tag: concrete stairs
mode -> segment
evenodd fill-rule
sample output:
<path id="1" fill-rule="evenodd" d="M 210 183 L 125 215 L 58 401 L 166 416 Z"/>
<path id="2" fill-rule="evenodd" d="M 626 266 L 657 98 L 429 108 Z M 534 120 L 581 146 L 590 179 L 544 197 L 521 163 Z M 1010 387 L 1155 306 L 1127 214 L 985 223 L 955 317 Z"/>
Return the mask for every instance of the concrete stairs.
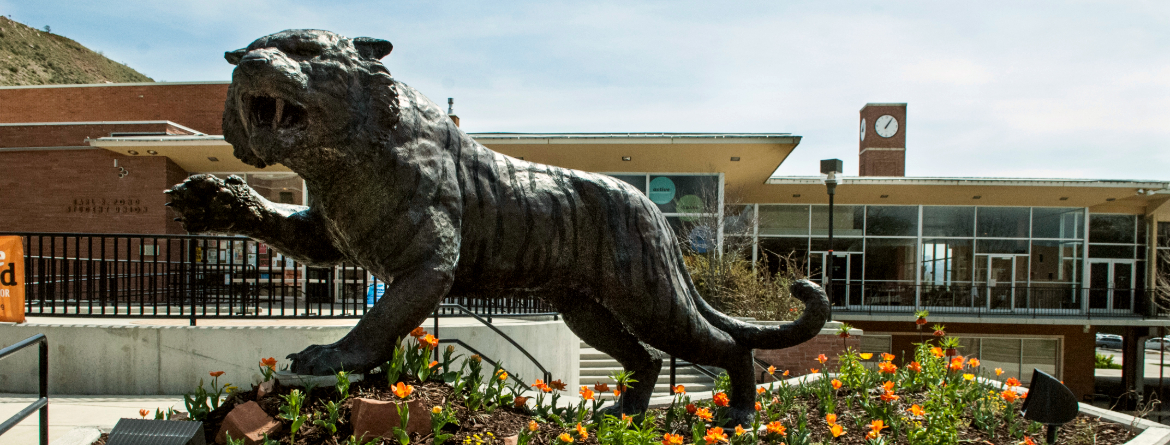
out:
<path id="1" fill-rule="evenodd" d="M 623 369 L 618 362 L 608 355 L 590 346 L 584 342 L 580 342 L 580 384 L 591 387 L 598 382 L 609 384 L 612 391 L 616 383 L 610 376 L 614 373 Z M 684 385 L 687 392 L 692 394 L 709 393 L 713 386 L 713 379 L 701 373 L 690 366 L 682 366 L 687 363 L 678 359 L 676 363 L 676 384 Z M 655 396 L 669 395 L 670 372 L 669 361 L 664 361 L 662 370 L 656 383 L 654 392 Z M 722 370 L 707 368 L 718 374 Z M 641 380 L 635 375 L 634 380 Z"/>

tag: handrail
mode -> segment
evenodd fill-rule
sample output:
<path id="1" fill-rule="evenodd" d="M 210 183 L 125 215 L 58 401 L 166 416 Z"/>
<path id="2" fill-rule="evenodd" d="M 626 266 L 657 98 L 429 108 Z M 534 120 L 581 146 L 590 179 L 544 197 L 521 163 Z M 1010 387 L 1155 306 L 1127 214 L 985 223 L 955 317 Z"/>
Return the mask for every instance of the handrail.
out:
<path id="1" fill-rule="evenodd" d="M 551 379 L 551 373 L 534 357 L 529 352 L 510 337 L 492 324 L 462 305 L 456 304 L 444 303 L 439 305 L 440 308 L 447 308 L 456 309 L 472 317 L 495 332 L 515 347 L 537 367 L 544 375 L 546 383 Z M 435 335 L 438 336 L 438 321 L 439 317 L 435 317 L 434 324 Z"/>
<path id="2" fill-rule="evenodd" d="M 40 411 L 39 427 L 40 445 L 49 445 L 48 436 L 48 346 L 46 336 L 42 334 L 38 334 L 0 350 L 0 360 L 20 350 L 35 344 L 39 343 L 39 399 L 0 424 L 0 435 L 2 435 L 36 411 Z"/>
<path id="3" fill-rule="evenodd" d="M 457 339 L 444 339 L 439 341 L 440 344 L 447 343 L 459 345 L 466 349 L 470 352 L 481 357 L 481 359 L 487 362 L 494 367 L 500 367 L 500 369 L 504 369 L 502 365 L 492 360 L 488 357 L 474 348 L 462 341 Z M 530 390 L 533 389 L 515 374 L 517 373 L 508 373 L 508 377 L 517 382 L 526 389 Z M 547 382 L 552 377 L 549 373 L 545 372 L 545 378 Z"/>

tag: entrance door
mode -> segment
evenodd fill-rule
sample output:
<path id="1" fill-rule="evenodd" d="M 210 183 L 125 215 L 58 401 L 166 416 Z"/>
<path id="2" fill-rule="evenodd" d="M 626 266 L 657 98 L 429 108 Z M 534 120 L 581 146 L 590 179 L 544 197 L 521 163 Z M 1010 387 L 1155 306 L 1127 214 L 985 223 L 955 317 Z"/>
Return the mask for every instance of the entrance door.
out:
<path id="1" fill-rule="evenodd" d="M 1010 310 L 1014 308 L 1027 308 L 1026 286 L 1028 257 L 1023 255 L 976 255 L 976 284 L 983 288 L 980 296 L 984 300 L 983 304 L 975 304 L 975 306 L 984 306 L 988 309 Z"/>
<path id="2" fill-rule="evenodd" d="M 857 306 L 862 304 L 861 292 L 862 264 L 862 253 L 833 252 L 830 260 L 830 252 L 810 252 L 810 278 L 814 281 L 819 282 L 827 291 L 831 290 L 832 304 L 836 306 L 850 305 Z M 828 283 L 827 266 L 832 268 L 833 283 Z"/>
<path id="3" fill-rule="evenodd" d="M 1134 260 L 1089 260 L 1089 279 L 1088 300 L 1090 309 L 1106 311 L 1111 310 L 1132 311 L 1133 307 L 1135 264 Z"/>

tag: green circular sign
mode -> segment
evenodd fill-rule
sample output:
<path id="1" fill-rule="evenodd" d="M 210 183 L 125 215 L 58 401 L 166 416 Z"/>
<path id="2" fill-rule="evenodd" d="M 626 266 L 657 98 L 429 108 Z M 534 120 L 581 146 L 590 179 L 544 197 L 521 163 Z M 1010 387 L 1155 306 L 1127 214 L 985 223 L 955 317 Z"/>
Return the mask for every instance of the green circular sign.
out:
<path id="1" fill-rule="evenodd" d="M 702 199 L 696 195 L 685 195 L 681 197 L 676 205 L 676 212 L 680 213 L 693 214 L 702 213 L 704 209 L 704 203 Z M 679 216 L 682 221 L 692 222 L 698 219 L 698 216 Z"/>
<path id="2" fill-rule="evenodd" d="M 650 181 L 649 186 L 648 196 L 654 203 L 662 205 L 670 203 L 675 198 L 676 188 L 674 183 L 669 177 L 657 177 Z"/>

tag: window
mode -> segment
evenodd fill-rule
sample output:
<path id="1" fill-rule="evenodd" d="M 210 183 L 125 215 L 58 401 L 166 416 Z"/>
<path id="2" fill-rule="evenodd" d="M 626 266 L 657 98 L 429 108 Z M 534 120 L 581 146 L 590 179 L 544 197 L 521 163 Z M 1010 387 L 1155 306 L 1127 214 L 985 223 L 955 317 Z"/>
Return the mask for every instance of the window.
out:
<path id="1" fill-rule="evenodd" d="M 970 283 L 972 279 L 973 242 L 969 239 L 924 239 L 922 243 L 922 284 L 927 285 L 943 286 L 955 284 Z"/>
<path id="2" fill-rule="evenodd" d="M 1115 243 L 1132 244 L 1136 243 L 1136 223 L 1134 215 L 1124 215 L 1090 214 L 1090 220 L 1089 243 Z"/>
<path id="3" fill-rule="evenodd" d="M 865 244 L 865 281 L 908 281 L 912 283 L 915 281 L 915 268 L 916 262 L 915 248 L 917 243 L 915 239 L 868 238 Z"/>
<path id="4" fill-rule="evenodd" d="M 1045 241 L 1032 241 L 1031 250 L 1031 265 L 1030 278 L 1033 283 L 1079 283 L 1081 252 L 1081 244 L 1077 242 Z"/>
<path id="5" fill-rule="evenodd" d="M 977 221 L 976 228 L 978 237 L 1005 238 L 1029 238 L 1029 208 L 1023 207 L 978 207 L 977 212 Z"/>
<path id="6" fill-rule="evenodd" d="M 647 180 L 646 175 L 642 174 L 636 175 L 626 175 L 617 174 L 613 175 L 609 175 L 615 178 L 628 183 L 632 185 L 636 188 L 646 194 L 646 190 Z"/>
<path id="7" fill-rule="evenodd" d="M 892 352 L 892 336 L 888 335 L 872 335 L 868 333 L 860 337 L 859 353 L 871 353 L 875 354 L 888 353 Z"/>
<path id="8" fill-rule="evenodd" d="M 769 235 L 800 235 L 807 236 L 809 232 L 809 206 L 805 205 L 759 205 L 759 232 L 760 236 Z"/>
<path id="9" fill-rule="evenodd" d="M 835 205 L 833 211 L 834 237 L 843 236 L 862 236 L 865 225 L 865 206 Z M 828 206 L 818 206 L 812 206 L 812 235 L 828 236 Z"/>
<path id="10" fill-rule="evenodd" d="M 918 206 L 868 206 L 866 214 L 866 235 L 875 236 L 918 236 Z"/>
<path id="11" fill-rule="evenodd" d="M 648 192 L 649 198 L 658 205 L 659 209 L 664 213 L 709 213 L 718 208 L 719 192 L 718 176 L 700 175 L 687 176 L 683 175 L 657 176 L 651 175 L 649 179 Z"/>
<path id="12" fill-rule="evenodd" d="M 963 349 L 959 353 L 980 359 L 982 368 L 990 369 L 1003 368 L 1004 374 L 1001 379 L 1016 377 L 1025 384 L 1030 383 L 1033 369 L 1038 369 L 1061 379 L 1059 358 L 1061 347 L 1061 340 L 1052 338 L 1015 338 L 971 337 L 962 338 Z"/>
<path id="13" fill-rule="evenodd" d="M 1032 238 L 1053 238 L 1078 239 L 1083 236 L 1084 214 L 1083 209 L 1067 208 L 1032 208 Z"/>
<path id="14" fill-rule="evenodd" d="M 958 237 L 973 237 L 974 233 L 975 207 L 923 206 L 923 236 Z"/>

